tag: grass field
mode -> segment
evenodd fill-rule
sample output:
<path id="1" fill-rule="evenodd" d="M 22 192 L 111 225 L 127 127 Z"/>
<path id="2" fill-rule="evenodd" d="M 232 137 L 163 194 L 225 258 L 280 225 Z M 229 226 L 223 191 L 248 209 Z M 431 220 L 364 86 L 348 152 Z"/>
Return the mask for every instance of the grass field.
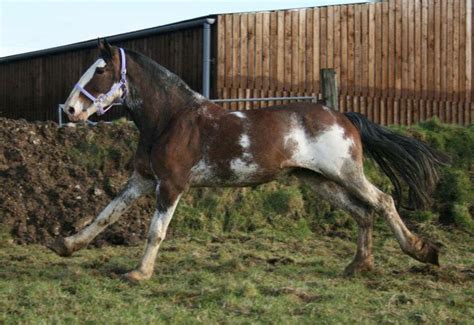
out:
<path id="1" fill-rule="evenodd" d="M 39 245 L 17 246 L 6 226 L 0 230 L 0 324 L 35 323 L 108 323 L 118 324 L 154 323 L 290 323 L 294 324 L 345 323 L 437 323 L 472 324 L 474 319 L 474 223 L 473 219 L 474 185 L 474 125 L 466 128 L 443 125 L 435 120 L 407 129 L 400 129 L 426 141 L 453 158 L 453 166 L 443 169 L 440 183 L 433 196 L 435 202 L 431 210 L 415 212 L 401 211 L 401 216 L 416 233 L 442 244 L 441 268 L 421 264 L 402 253 L 384 221 L 377 218 L 374 233 L 375 272 L 350 278 L 344 277 L 341 272 L 355 254 L 356 224 L 350 216 L 324 202 L 308 187 L 291 178 L 253 188 L 237 189 L 195 189 L 183 196 L 157 260 L 155 274 L 150 281 L 137 285 L 124 281 L 119 275 L 137 266 L 144 247 L 112 246 L 82 250 L 70 258 L 61 258 Z M 113 141 L 102 148 L 94 141 L 80 150 L 78 163 L 85 164 L 84 168 L 101 169 L 112 156 L 107 153 L 115 149 Z M 379 174 L 373 164 L 366 163 L 366 174 L 378 187 L 387 192 L 391 191 L 391 183 Z M 129 156 L 133 152 L 130 143 Z"/>
<path id="2" fill-rule="evenodd" d="M 427 223 L 424 231 L 445 244 L 441 268 L 422 265 L 403 254 L 385 226 L 378 224 L 375 237 L 376 269 L 374 273 L 348 278 L 342 276 L 343 267 L 351 260 L 355 247 L 354 233 L 345 238 L 322 236 L 310 236 L 303 240 L 278 232 L 230 233 L 216 237 L 206 235 L 168 239 L 164 244 L 157 260 L 156 273 L 150 281 L 139 285 L 130 284 L 121 279 L 120 274 L 134 267 L 141 257 L 142 247 L 111 247 L 84 250 L 69 258 L 59 258 L 40 245 L 21 246 L 12 244 L 6 235 L 0 242 L 0 323 L 144 323 L 148 322 L 177 323 L 437 323 L 471 323 L 474 318 L 474 254 L 471 237 L 463 232 L 450 229 L 442 231 Z"/>

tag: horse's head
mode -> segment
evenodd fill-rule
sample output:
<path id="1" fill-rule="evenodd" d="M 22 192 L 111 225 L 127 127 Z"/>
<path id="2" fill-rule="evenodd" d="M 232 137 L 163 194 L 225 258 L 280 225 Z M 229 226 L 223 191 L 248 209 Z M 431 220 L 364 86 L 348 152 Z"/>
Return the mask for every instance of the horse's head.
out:
<path id="1" fill-rule="evenodd" d="M 122 49 L 109 45 L 106 40 L 98 40 L 98 46 L 100 53 L 100 58 L 93 64 L 88 69 L 82 76 L 73 89 L 68 98 L 63 106 L 63 110 L 71 121 L 86 121 L 88 117 L 95 113 L 102 114 L 113 105 L 121 102 L 126 94 L 126 71 L 125 54 Z"/>

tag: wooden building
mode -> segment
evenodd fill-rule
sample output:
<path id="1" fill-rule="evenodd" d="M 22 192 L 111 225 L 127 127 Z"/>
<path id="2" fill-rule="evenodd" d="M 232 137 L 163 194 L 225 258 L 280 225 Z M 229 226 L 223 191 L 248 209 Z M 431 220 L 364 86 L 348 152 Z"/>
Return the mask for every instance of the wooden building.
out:
<path id="1" fill-rule="evenodd" d="M 251 98 L 312 95 L 320 93 L 319 70 L 323 68 L 335 68 L 339 79 L 339 110 L 362 112 L 380 124 L 410 124 L 438 115 L 443 122 L 466 125 L 474 122 L 474 71 L 473 12 L 474 0 L 386 0 L 377 2 L 275 11 L 216 15 L 147 30 L 110 37 L 112 43 L 143 52 L 179 75 L 195 90 L 202 91 L 203 72 L 210 73 L 210 98 Z M 57 119 L 57 104 L 64 101 L 75 82 L 96 57 L 95 40 L 54 49 L 0 59 L 0 116 L 33 120 Z M 211 29 L 209 60 L 203 59 L 204 41 L 203 18 Z M 245 109 L 271 105 L 265 102 L 224 104 L 226 108 Z M 113 118 L 122 113 L 118 111 L 105 117 Z"/>

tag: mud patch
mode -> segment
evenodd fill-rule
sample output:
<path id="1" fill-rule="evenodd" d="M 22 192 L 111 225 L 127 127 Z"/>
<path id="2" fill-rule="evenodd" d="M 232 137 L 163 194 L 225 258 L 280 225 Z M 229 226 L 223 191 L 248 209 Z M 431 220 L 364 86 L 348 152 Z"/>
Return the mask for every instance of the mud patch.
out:
<path id="1" fill-rule="evenodd" d="M 20 244 L 33 243 L 43 244 L 58 236 L 65 236 L 74 233 L 89 223 L 119 191 L 130 175 L 133 167 L 132 160 L 138 137 L 138 133 L 135 127 L 129 123 L 111 124 L 99 124 L 95 126 L 82 126 L 58 128 L 55 122 L 40 122 L 30 123 L 24 120 L 12 120 L 0 118 L 0 223 L 3 229 L 10 229 L 15 242 Z M 153 210 L 153 200 L 145 198 L 138 201 L 128 213 L 96 239 L 92 245 L 99 246 L 107 244 L 134 244 L 145 237 L 149 220 Z"/>

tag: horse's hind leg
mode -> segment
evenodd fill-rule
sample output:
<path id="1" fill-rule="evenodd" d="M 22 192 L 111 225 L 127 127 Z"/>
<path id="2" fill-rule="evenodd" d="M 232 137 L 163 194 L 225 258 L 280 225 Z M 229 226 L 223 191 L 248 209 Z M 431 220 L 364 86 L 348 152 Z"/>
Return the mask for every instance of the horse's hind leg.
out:
<path id="1" fill-rule="evenodd" d="M 356 254 L 353 260 L 345 269 L 344 274 L 349 275 L 359 272 L 369 271 L 373 269 L 374 263 L 372 248 L 373 211 L 370 207 L 353 197 L 346 189 L 334 182 L 320 176 L 315 173 L 307 172 L 300 178 L 306 182 L 320 195 L 334 206 L 345 210 L 353 216 L 358 225 L 358 230 L 357 249 Z"/>
<path id="2" fill-rule="evenodd" d="M 124 188 L 118 196 L 112 201 L 106 207 L 95 219 L 91 224 L 76 234 L 65 238 L 59 238 L 48 246 L 51 249 L 61 256 L 69 256 L 76 251 L 86 246 L 101 232 L 108 226 L 117 221 L 122 214 L 127 210 L 131 203 L 144 194 L 152 192 L 155 182 L 144 178 L 135 172 L 129 180 Z"/>
<path id="3" fill-rule="evenodd" d="M 388 221 L 389 225 L 397 240 L 401 248 L 405 253 L 418 260 L 425 263 L 429 263 L 439 265 L 438 258 L 438 248 L 433 244 L 428 241 L 422 239 L 412 233 L 403 222 L 396 209 L 393 198 L 389 195 L 384 193 L 378 189 L 366 179 L 363 173 L 360 171 L 348 174 L 351 175 L 345 179 L 344 186 L 355 196 L 373 208 L 376 212 L 384 217 Z"/>

